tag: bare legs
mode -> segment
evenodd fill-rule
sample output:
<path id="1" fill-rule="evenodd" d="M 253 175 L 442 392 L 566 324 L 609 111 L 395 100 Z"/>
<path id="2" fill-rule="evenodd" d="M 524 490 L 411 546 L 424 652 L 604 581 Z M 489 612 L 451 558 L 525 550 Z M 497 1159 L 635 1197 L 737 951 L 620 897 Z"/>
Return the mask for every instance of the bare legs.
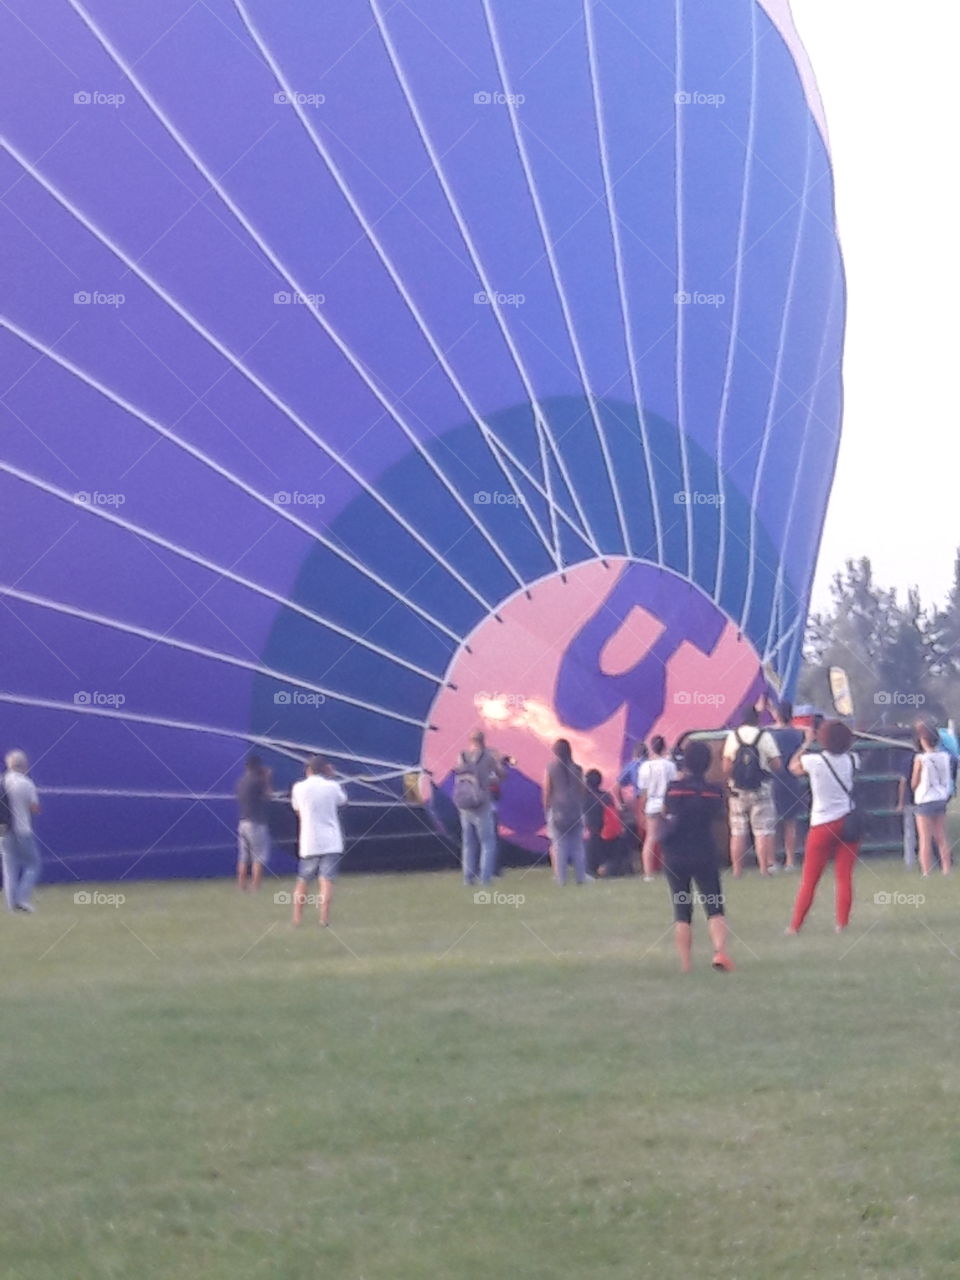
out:
<path id="1" fill-rule="evenodd" d="M 789 818 L 783 820 L 783 829 L 784 851 L 785 860 L 784 865 L 786 870 L 793 870 L 796 865 L 797 843 L 797 823 L 795 819 Z"/>
<path id="2" fill-rule="evenodd" d="M 333 887 L 334 881 L 321 877 L 319 881 L 320 888 L 319 913 L 319 920 L 321 925 L 325 926 L 329 925 L 330 906 L 332 901 L 333 893 Z"/>
<path id="3" fill-rule="evenodd" d="M 255 891 L 259 889 L 262 881 L 263 873 L 263 863 L 257 860 L 249 864 L 244 858 L 237 862 L 237 887 L 242 891 L 249 889 Z"/>
<path id="4" fill-rule="evenodd" d="M 775 837 L 772 835 L 754 836 L 754 843 L 760 874 L 765 875 L 769 874 L 774 861 L 774 851 Z M 740 878 L 749 838 L 745 835 L 732 835 L 730 846 L 732 873 L 735 878 Z"/>
<path id="5" fill-rule="evenodd" d="M 319 877 L 319 894 L 317 900 L 319 923 L 323 926 L 329 926 L 330 907 L 332 902 L 334 881 L 323 877 Z M 303 909 L 307 901 L 307 880 L 298 878 L 294 889 L 292 925 L 299 926 L 302 920 Z"/>
<path id="6" fill-rule="evenodd" d="M 708 926 L 713 952 L 713 964 L 716 969 L 732 970 L 734 966 L 726 954 L 726 947 L 728 930 L 725 917 L 718 914 L 708 917 Z M 692 958 L 692 924 L 677 921 L 675 925 L 675 943 L 680 962 L 681 970 L 685 973 L 690 971 Z"/>
<path id="7" fill-rule="evenodd" d="M 303 908 L 306 902 L 306 894 L 307 880 L 298 878 L 295 885 L 293 901 L 293 907 L 292 924 L 297 927 L 301 922 L 302 918 Z"/>
<path id="8" fill-rule="evenodd" d="M 691 967 L 692 937 L 692 925 L 688 923 L 676 922 L 675 927 L 675 942 L 680 961 L 682 972 L 689 972 Z"/>
<path id="9" fill-rule="evenodd" d="M 659 840 L 663 825 L 663 818 L 659 815 L 651 814 L 645 815 L 646 829 L 641 856 L 643 876 L 645 880 L 652 880 L 654 876 L 656 853 L 656 846 Z"/>
<path id="10" fill-rule="evenodd" d="M 725 917 L 721 915 L 715 915 L 708 918 L 708 928 L 715 955 L 722 955 L 726 952 L 727 932 L 727 925 Z"/>
<path id="11" fill-rule="evenodd" d="M 775 859 L 775 835 L 770 835 L 755 836 L 755 845 L 760 875 L 769 875 Z"/>
<path id="12" fill-rule="evenodd" d="M 730 848 L 731 856 L 732 873 L 735 878 L 739 878 L 742 873 L 743 862 L 747 846 L 747 835 L 732 835 Z"/>
<path id="13" fill-rule="evenodd" d="M 924 876 L 929 875 L 933 869 L 935 851 L 939 853 L 941 869 L 944 874 L 949 874 L 952 865 L 951 852 L 946 833 L 946 821 L 944 815 L 925 815 L 917 813 L 916 820 L 918 843 L 918 854 L 921 871 Z"/>

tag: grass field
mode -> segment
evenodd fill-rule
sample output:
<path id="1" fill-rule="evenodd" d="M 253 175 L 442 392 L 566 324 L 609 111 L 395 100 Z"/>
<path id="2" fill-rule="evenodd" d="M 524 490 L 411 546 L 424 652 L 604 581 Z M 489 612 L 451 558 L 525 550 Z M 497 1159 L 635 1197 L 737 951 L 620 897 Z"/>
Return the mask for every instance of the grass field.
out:
<path id="1" fill-rule="evenodd" d="M 702 925 L 697 928 L 695 972 L 682 977 L 674 964 L 665 885 L 623 881 L 557 889 L 543 870 L 511 872 L 497 887 L 523 903 L 477 905 L 452 873 L 342 879 L 331 930 L 291 929 L 273 883 L 255 900 L 227 882 L 123 883 L 98 887 L 125 902 L 77 904 L 66 886 L 39 891 L 37 915 L 0 918 L 4 1003 L 0 1183 L 0 1274 L 7 1280 L 236 1280 L 341 1277 L 345 1280 L 620 1277 L 944 1277 L 958 1275 L 960 880 L 914 878 L 893 862 L 859 870 L 853 926 L 843 937 L 832 932 L 830 872 L 803 936 L 783 937 L 795 877 L 727 883 L 737 974 L 713 973 Z M 875 892 L 926 895 L 922 905 L 874 903 Z"/>

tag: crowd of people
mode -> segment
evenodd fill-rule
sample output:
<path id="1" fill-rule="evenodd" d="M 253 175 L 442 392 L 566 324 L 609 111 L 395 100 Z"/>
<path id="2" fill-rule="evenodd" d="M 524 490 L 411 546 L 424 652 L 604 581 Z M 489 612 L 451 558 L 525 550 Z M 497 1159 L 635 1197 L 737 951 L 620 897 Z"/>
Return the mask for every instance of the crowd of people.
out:
<path id="1" fill-rule="evenodd" d="M 845 722 L 814 717 L 804 729 L 793 724 L 793 708 L 786 700 L 773 708 L 748 704 L 722 743 L 719 772 L 722 784 L 707 779 L 715 764 L 710 746 L 703 740 L 688 741 L 678 761 L 670 757 L 662 735 L 637 745 L 617 780 L 615 801 L 597 768 L 586 770 L 574 760 L 568 739 L 556 740 L 543 782 L 543 804 L 555 880 L 564 886 L 571 871 L 577 884 L 631 870 L 636 849 L 643 881 L 651 883 L 662 869 L 670 891 L 681 967 L 690 968 L 693 904 L 699 901 L 707 917 L 716 969 L 734 968 L 727 953 L 717 825 L 727 811 L 731 876 L 739 879 L 751 844 L 761 877 L 778 871 L 777 836 L 782 840 L 784 872 L 798 869 L 800 819 L 807 817 L 801 876 L 787 934 L 798 934 L 810 910 L 824 870 L 833 863 L 836 887 L 835 918 L 837 932 L 848 927 L 853 899 L 853 872 L 864 833 L 865 813 L 854 792 L 860 761 L 852 749 L 855 736 Z M 937 857 L 944 875 L 952 868 L 945 813 L 955 786 L 955 766 L 935 727 L 917 721 L 910 763 L 900 783 L 899 809 L 916 824 L 921 872 L 930 875 Z M 456 766 L 453 796 L 461 820 L 463 876 L 466 884 L 486 884 L 496 873 L 496 803 L 490 787 L 500 783 L 512 763 L 486 744 L 482 731 L 474 731 Z M 761 709 L 772 710 L 772 725 L 761 726 Z"/>
<path id="2" fill-rule="evenodd" d="M 771 709 L 773 724 L 761 726 L 761 709 L 750 703 L 723 741 L 718 770 L 709 742 L 693 738 L 674 759 L 662 735 L 637 744 L 611 791 L 604 789 L 602 773 L 575 762 L 569 740 L 557 739 L 543 781 L 543 807 L 553 875 L 559 885 L 639 872 L 648 884 L 662 871 L 669 888 L 681 967 L 690 968 L 694 903 L 705 909 L 716 969 L 729 970 L 718 828 L 725 811 L 728 820 L 730 874 L 739 879 L 752 844 L 761 877 L 777 872 L 779 832 L 785 873 L 800 865 L 800 819 L 808 815 L 800 881 L 787 934 L 797 934 L 806 919 L 825 868 L 833 862 L 836 887 L 836 930 L 848 927 L 853 899 L 853 872 L 864 831 L 864 813 L 855 796 L 859 761 L 852 749 L 854 736 L 845 722 L 817 717 L 804 729 L 793 724 L 793 709 L 786 701 Z M 348 797 L 330 762 L 314 755 L 289 794 L 299 827 L 292 924 L 300 925 L 307 902 L 316 901 L 320 925 L 329 925 L 334 889 L 345 847 L 342 812 Z M 899 782 L 897 810 L 903 814 L 905 862 L 928 877 L 938 865 L 944 875 L 952 870 L 945 809 L 955 790 L 957 753 L 945 749 L 942 730 L 918 720 L 911 754 Z M 453 770 L 452 799 L 460 818 L 463 882 L 486 886 L 499 872 L 498 806 L 502 782 L 515 762 L 489 746 L 481 729 L 472 733 Z M 41 806 L 24 751 L 9 751 L 0 787 L 0 839 L 5 900 L 9 910 L 30 913 L 41 864 L 32 823 Z M 258 755 L 250 755 L 236 789 L 238 811 L 236 879 L 240 891 L 258 890 L 271 855 L 270 808 L 276 796 L 271 772 Z"/>

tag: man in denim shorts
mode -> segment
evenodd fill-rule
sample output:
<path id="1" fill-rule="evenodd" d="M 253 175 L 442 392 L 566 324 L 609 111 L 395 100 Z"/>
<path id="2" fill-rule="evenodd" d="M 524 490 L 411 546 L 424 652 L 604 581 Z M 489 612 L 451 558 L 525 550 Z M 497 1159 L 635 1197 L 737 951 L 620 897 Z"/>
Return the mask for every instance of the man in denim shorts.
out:
<path id="1" fill-rule="evenodd" d="M 335 780 L 333 767 L 323 757 L 315 756 L 306 763 L 306 777 L 291 788 L 291 804 L 299 816 L 299 861 L 294 896 L 292 924 L 296 926 L 301 923 L 303 908 L 306 902 L 308 882 L 319 880 L 319 919 L 322 926 L 328 926 L 334 884 L 342 857 L 344 844 L 339 810 L 348 802 L 342 786 Z"/>
<path id="2" fill-rule="evenodd" d="M 259 889 L 270 855 L 269 809 L 272 792 L 272 774 L 258 755 L 249 755 L 244 773 L 237 784 L 236 791 L 239 809 L 238 838 L 237 881 L 239 889 Z"/>
<path id="3" fill-rule="evenodd" d="M 759 727 L 759 714 L 755 705 L 750 704 L 742 711 L 740 727 L 728 733 L 723 752 L 723 769 L 730 791 L 729 800 L 730 848 L 733 877 L 740 877 L 749 837 L 752 833 L 761 876 L 771 874 L 775 866 L 775 837 L 777 821 L 772 775 L 779 771 L 781 764 L 776 743 L 771 734 Z M 746 747 L 756 754 L 756 785 L 749 788 L 738 786 L 735 776 L 736 764 L 741 749 Z"/>

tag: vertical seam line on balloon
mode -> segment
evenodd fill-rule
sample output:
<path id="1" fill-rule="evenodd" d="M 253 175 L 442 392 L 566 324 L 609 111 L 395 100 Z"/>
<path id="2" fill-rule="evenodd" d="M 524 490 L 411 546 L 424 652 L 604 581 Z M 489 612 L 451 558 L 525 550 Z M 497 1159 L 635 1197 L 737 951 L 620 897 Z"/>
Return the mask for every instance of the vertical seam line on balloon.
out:
<path id="1" fill-rule="evenodd" d="M 717 559 L 714 590 L 714 598 L 718 603 L 722 592 L 725 563 L 727 519 L 726 503 L 727 487 L 723 466 L 724 458 L 724 436 L 729 410 L 732 376 L 742 303 L 743 264 L 747 222 L 747 212 L 752 174 L 756 119 L 758 75 L 756 15 L 756 0 L 748 0 L 751 22 L 751 72 L 748 123 L 736 249 L 733 307 L 721 399 L 718 411 L 717 455 L 717 472 L 719 493 L 721 497 Z"/>
<path id="2" fill-rule="evenodd" d="M 371 9 L 397 80 L 440 184 L 478 274 L 480 281 L 491 300 L 492 309 L 505 342 L 514 362 L 528 396 L 538 431 L 545 431 L 550 440 L 549 427 L 542 413 L 534 390 L 496 298 L 496 291 L 491 288 L 488 277 L 442 167 L 399 59 L 395 44 L 379 8 L 379 0 L 370 0 Z M 565 461 L 557 454 L 558 463 L 583 528 L 577 531 L 599 558 L 603 556 L 567 474 Z M 555 559 L 558 569 L 563 565 L 559 544 L 555 552 Z"/>
<path id="3" fill-rule="evenodd" d="M 606 194 L 606 201 L 610 225 L 627 357 L 636 406 L 642 447 L 647 474 L 651 508 L 656 536 L 658 561 L 663 562 L 663 531 L 651 451 L 633 337 L 631 308 L 628 300 L 623 262 L 623 253 L 608 154 L 605 119 L 598 88 L 598 73 L 594 29 L 594 0 L 583 0 L 586 40 L 601 166 Z M 635 555 L 632 542 L 628 542 L 628 554 Z"/>
<path id="4" fill-rule="evenodd" d="M 685 372 L 684 350 L 685 310 L 683 299 L 685 279 L 684 240 L 685 225 L 683 203 L 684 132 L 682 124 L 682 83 L 684 72 L 683 0 L 675 0 L 675 91 L 674 114 L 675 195 L 677 286 L 675 345 L 677 410 L 677 427 L 685 496 L 685 513 L 687 541 L 687 576 L 692 580 L 694 576 L 694 538 L 693 505 L 691 499 L 689 462 L 687 449 L 686 405 L 684 392 Z"/>
<path id="5" fill-rule="evenodd" d="M 499 328 L 529 398 L 538 437 L 549 506 L 554 509 L 552 477 L 545 455 L 544 434 L 548 439 L 581 524 L 579 530 L 559 507 L 559 513 L 598 557 L 602 554 L 596 542 L 566 471 L 566 467 L 539 406 L 536 395 L 485 269 L 427 130 L 399 58 L 395 45 L 375 2 L 371 0 L 371 8 L 396 77 L 422 141 L 481 283 L 488 297 Z M 559 572 L 563 564 L 559 540 L 555 539 L 554 564 Z M 556 519 L 552 515 L 552 526 L 556 530 Z"/>
<path id="6" fill-rule="evenodd" d="M 781 546 L 774 596 L 774 604 L 768 629 L 767 648 L 772 637 L 774 622 L 774 611 L 778 606 L 783 614 L 783 599 L 786 577 L 786 557 L 787 547 L 792 538 L 793 526 L 800 484 L 809 443 L 811 421 L 814 415 L 814 407 L 821 382 L 824 376 L 823 365 L 831 330 L 831 323 L 836 302 L 837 286 L 839 274 L 835 262 L 819 351 L 815 369 L 815 378 L 811 388 L 806 419 L 801 436 L 800 452 L 795 472 Z"/>
<path id="7" fill-rule="evenodd" d="M 626 554 L 632 554 L 618 482 L 611 458 L 604 428 L 601 423 L 596 401 L 561 276 L 543 205 L 535 182 L 527 148 L 518 119 L 505 57 L 499 38 L 497 25 L 490 0 L 481 0 L 496 63 L 506 99 L 506 105 L 512 133 L 547 258 L 586 400 L 593 420 L 616 510 Z"/>
<path id="8" fill-rule="evenodd" d="M 327 169 L 360 225 L 368 241 L 374 248 L 441 367 L 489 445 L 490 428 L 482 419 L 439 344 L 435 339 L 403 282 L 331 157 L 327 148 L 289 87 L 289 83 L 277 60 L 249 18 L 241 0 L 233 0 L 242 21 L 254 40 Z M 524 579 L 486 528 L 479 520 L 429 451 L 421 448 L 413 432 L 407 431 L 408 436 L 463 509 L 470 517 L 517 582 L 522 584 Z M 496 453 L 495 458 L 514 492 L 521 499 L 522 494 L 513 475 Z M 311 314 L 327 330 L 328 324 L 312 304 L 308 304 Z M 525 511 L 549 552 L 549 546 L 523 503 Z M 394 408 L 378 395 L 392 417 L 397 417 Z"/>
<path id="9" fill-rule="evenodd" d="M 491 438 L 507 457 L 523 472 L 517 461 L 485 420 L 431 331 L 396 268 L 339 169 L 333 161 L 328 149 L 290 88 L 289 83 L 278 62 L 255 26 L 249 18 L 242 0 L 233 0 L 242 21 L 259 48 L 276 80 L 280 84 L 303 127 L 415 320 L 438 362 L 472 418 L 517 497 L 524 499 L 515 478 L 491 444 Z M 532 514 L 523 501 L 524 510 L 534 527 L 546 551 L 556 559 L 557 536 L 555 532 L 553 549 Z M 519 584 L 524 580 L 510 563 L 509 567 Z M 493 543 L 498 554 L 505 561 L 502 551 Z M 544 496 L 552 503 L 549 491 Z M 529 475 L 528 482 L 535 484 Z"/>
<path id="10" fill-rule="evenodd" d="M 796 236 L 787 280 L 778 338 L 777 355 L 772 373 L 767 412 L 755 471 L 750 510 L 750 537 L 748 551 L 748 580 L 740 620 L 741 631 L 746 625 L 752 603 L 755 581 L 755 565 L 756 545 L 759 526 L 758 505 L 768 451 L 774 425 L 774 414 L 779 393 L 791 312 L 795 294 L 796 282 L 805 226 L 811 162 L 811 123 L 808 117 L 805 133 L 806 141 L 803 185 L 797 222 Z"/>

